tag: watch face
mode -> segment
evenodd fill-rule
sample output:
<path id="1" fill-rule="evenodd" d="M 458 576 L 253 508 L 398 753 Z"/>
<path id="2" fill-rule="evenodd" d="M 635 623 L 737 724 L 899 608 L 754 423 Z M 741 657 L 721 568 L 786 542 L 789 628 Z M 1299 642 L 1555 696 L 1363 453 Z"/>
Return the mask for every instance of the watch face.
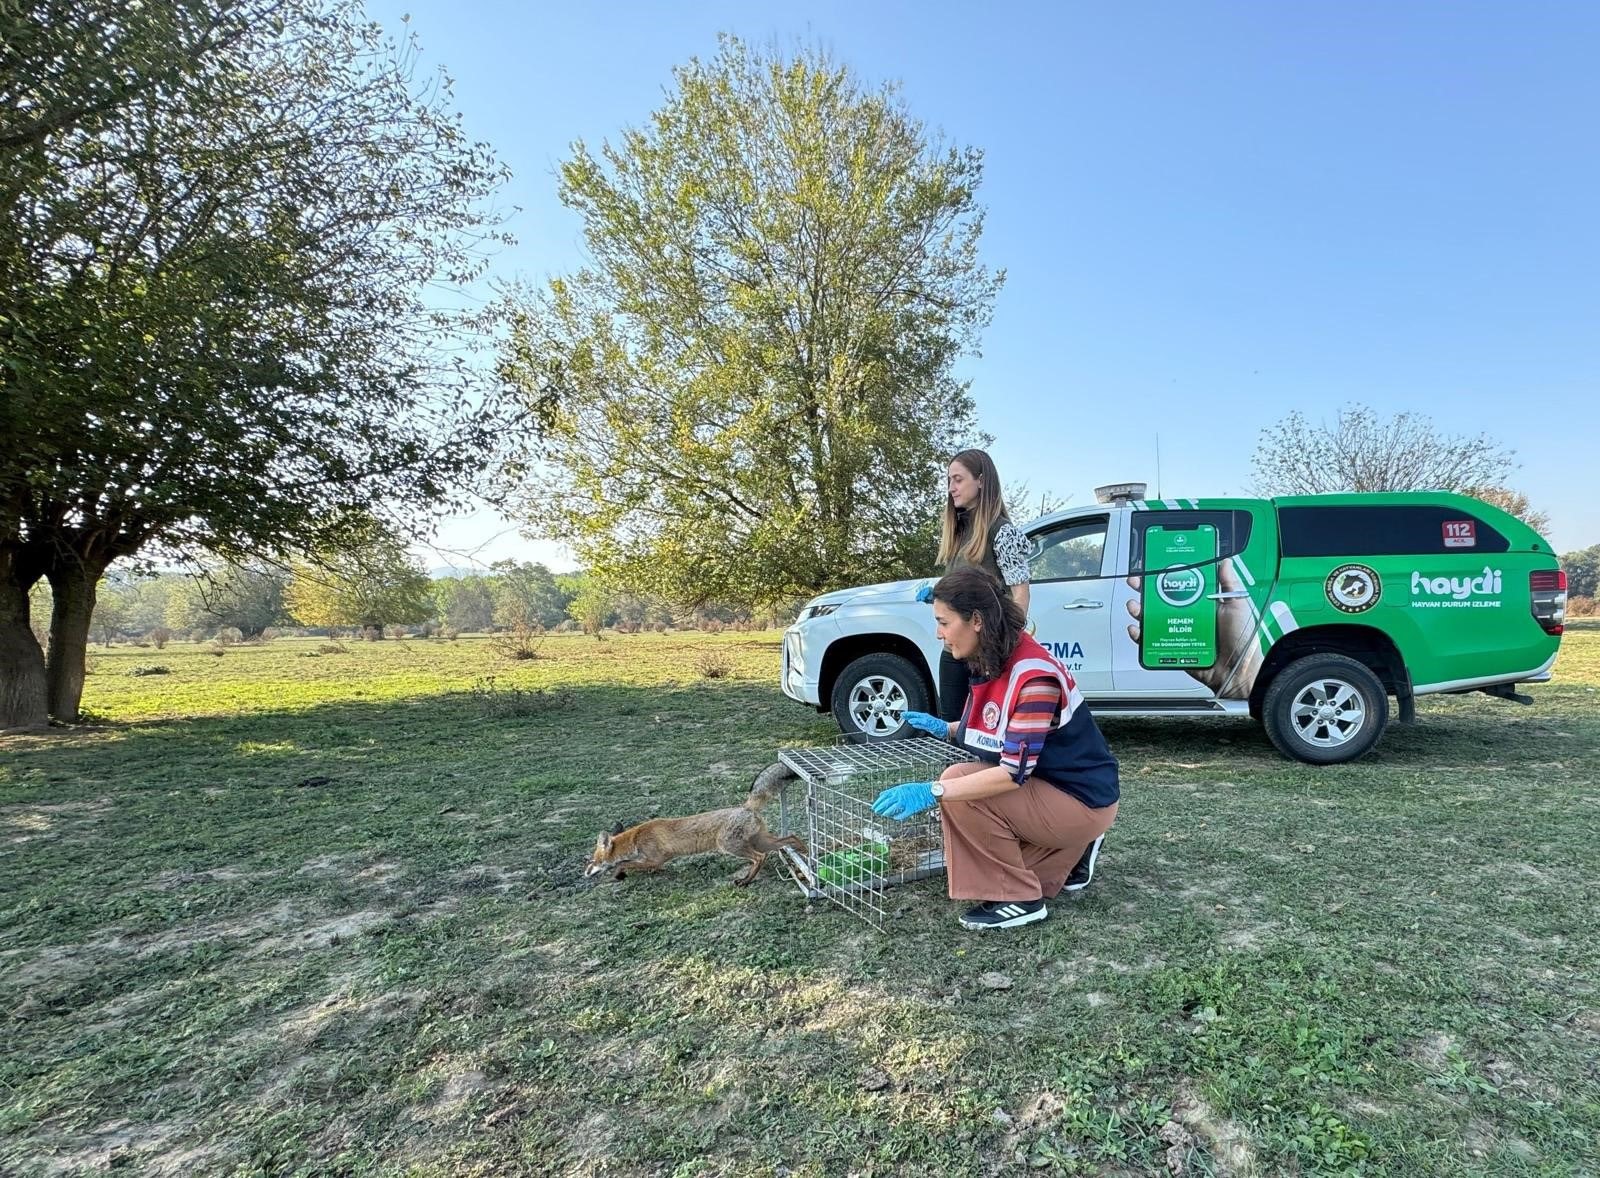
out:
<path id="1" fill-rule="evenodd" d="M 931 789 L 932 795 L 936 798 L 941 798 L 944 794 L 944 786 L 940 783 L 932 783 Z"/>

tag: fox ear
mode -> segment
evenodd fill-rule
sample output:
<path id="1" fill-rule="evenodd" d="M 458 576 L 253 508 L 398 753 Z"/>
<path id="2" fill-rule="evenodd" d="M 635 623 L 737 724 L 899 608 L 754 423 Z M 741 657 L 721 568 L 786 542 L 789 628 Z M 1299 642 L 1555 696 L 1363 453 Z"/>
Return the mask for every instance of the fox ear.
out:
<path id="1" fill-rule="evenodd" d="M 625 827 L 623 823 L 620 821 L 615 824 L 609 835 L 613 836 L 619 835 L 624 832 Z"/>
<path id="2" fill-rule="evenodd" d="M 598 843 L 602 853 L 609 852 L 612 846 L 612 835 L 608 833 L 602 833 L 599 838 Z"/>

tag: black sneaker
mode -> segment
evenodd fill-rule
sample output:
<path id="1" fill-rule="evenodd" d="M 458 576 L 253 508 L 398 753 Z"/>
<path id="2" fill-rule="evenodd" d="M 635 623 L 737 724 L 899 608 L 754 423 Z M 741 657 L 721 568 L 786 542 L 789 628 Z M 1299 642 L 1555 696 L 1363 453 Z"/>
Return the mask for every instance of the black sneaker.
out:
<path id="1" fill-rule="evenodd" d="M 1063 893 L 1079 891 L 1088 886 L 1093 877 L 1096 861 L 1104 839 L 1103 835 L 1091 842 L 1068 877 L 1062 889 Z"/>
<path id="2" fill-rule="evenodd" d="M 996 901 L 979 904 L 963 915 L 960 920 L 962 927 L 971 930 L 981 930 L 1005 928 L 1023 925 L 1044 919 L 1048 914 L 1044 899 L 1027 901 Z"/>

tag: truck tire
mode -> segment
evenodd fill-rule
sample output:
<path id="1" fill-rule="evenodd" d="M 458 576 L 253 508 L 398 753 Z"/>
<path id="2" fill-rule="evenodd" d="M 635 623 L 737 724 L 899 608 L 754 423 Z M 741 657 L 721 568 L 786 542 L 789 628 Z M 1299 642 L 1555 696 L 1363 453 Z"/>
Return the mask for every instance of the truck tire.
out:
<path id="1" fill-rule="evenodd" d="M 842 732 L 850 737 L 868 740 L 887 739 L 903 734 L 905 726 L 900 718 L 906 711 L 928 711 L 930 706 L 928 689 L 924 678 L 907 659 L 895 654 L 875 653 L 857 658 L 845 667 L 834 682 L 831 694 L 831 710 Z"/>
<path id="2" fill-rule="evenodd" d="M 1262 717 L 1268 737 L 1276 748 L 1287 757 L 1310 764 L 1326 765 L 1353 761 L 1368 752 L 1382 736 L 1388 721 L 1388 699 L 1382 682 L 1368 666 L 1352 658 L 1335 654 L 1314 654 L 1295 660 L 1280 671 L 1267 689 L 1262 703 Z"/>

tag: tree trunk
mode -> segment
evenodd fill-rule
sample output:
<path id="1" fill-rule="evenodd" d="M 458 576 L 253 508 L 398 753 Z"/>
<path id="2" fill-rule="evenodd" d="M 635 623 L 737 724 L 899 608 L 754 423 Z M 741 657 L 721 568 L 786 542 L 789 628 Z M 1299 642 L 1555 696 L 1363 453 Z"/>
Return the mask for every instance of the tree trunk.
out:
<path id="1" fill-rule="evenodd" d="M 46 665 L 44 655 L 31 629 L 29 592 L 36 577 L 29 581 L 19 570 L 12 553 L 0 549 L 0 729 L 44 727 L 47 721 Z"/>
<path id="2" fill-rule="evenodd" d="M 77 721 L 85 677 L 85 656 L 98 583 L 105 565 L 64 564 L 48 572 L 54 599 L 47 670 L 49 714 L 56 720 L 69 723 Z"/>

